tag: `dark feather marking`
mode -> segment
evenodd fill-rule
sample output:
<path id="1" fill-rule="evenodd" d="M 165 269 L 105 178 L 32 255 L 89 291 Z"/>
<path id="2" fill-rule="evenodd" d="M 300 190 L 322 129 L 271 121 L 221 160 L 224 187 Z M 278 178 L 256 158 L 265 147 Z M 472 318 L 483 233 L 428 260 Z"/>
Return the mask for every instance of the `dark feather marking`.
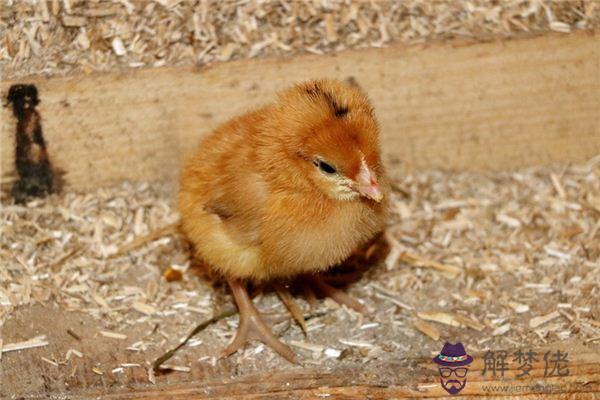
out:
<path id="1" fill-rule="evenodd" d="M 349 111 L 348 107 L 340 105 L 333 97 L 329 92 L 323 91 L 316 83 L 306 88 L 306 91 L 309 95 L 317 97 L 318 96 L 323 96 L 327 102 L 332 111 L 337 118 L 341 118 L 347 115 Z"/>
<path id="2" fill-rule="evenodd" d="M 314 96 L 319 96 L 322 92 L 320 87 L 316 83 L 312 85 L 311 85 L 306 88 L 306 91 L 309 95 Z"/>
<path id="3" fill-rule="evenodd" d="M 310 159 L 308 155 L 301 151 L 298 151 L 295 153 L 297 157 L 303 160 L 308 161 Z"/>

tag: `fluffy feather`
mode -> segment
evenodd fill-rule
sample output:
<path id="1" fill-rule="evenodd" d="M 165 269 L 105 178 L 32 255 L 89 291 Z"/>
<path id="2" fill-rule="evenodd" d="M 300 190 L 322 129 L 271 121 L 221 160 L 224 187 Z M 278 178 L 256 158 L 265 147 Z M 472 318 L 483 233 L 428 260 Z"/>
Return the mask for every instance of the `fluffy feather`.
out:
<path id="1" fill-rule="evenodd" d="M 361 89 L 335 80 L 317 80 L 299 84 L 279 94 L 277 102 L 233 119 L 203 138 L 196 152 L 187 160 L 182 171 L 179 200 L 182 228 L 193 246 L 196 255 L 226 278 L 260 281 L 292 277 L 301 273 L 322 271 L 344 260 L 354 250 L 381 230 L 386 210 L 388 186 L 379 153 L 378 128 L 371 105 Z"/>

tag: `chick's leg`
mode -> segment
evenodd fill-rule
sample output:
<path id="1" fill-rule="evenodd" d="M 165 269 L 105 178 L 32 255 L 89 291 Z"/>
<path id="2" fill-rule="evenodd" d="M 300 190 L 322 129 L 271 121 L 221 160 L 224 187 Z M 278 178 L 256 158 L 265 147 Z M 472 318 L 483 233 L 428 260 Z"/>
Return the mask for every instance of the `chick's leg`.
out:
<path id="1" fill-rule="evenodd" d="M 317 306 L 317 298 L 314 292 L 308 285 L 304 285 L 302 289 L 305 298 L 309 305 L 311 311 L 313 311 Z"/>
<path id="2" fill-rule="evenodd" d="M 237 279 L 229 279 L 228 282 L 236 302 L 239 312 L 239 326 L 235 338 L 222 352 L 222 357 L 229 356 L 245 345 L 251 339 L 256 338 L 272 348 L 283 357 L 293 363 L 297 363 L 295 353 L 287 346 L 280 341 L 273 333 L 271 329 L 263 320 L 248 294 L 243 282 Z"/>
<path id="3" fill-rule="evenodd" d="M 298 324 L 302 330 L 305 336 L 307 335 L 307 326 L 302 311 L 291 295 L 287 287 L 280 284 L 275 286 L 277 293 L 281 300 L 288 309 L 294 319 Z"/>
<path id="4" fill-rule="evenodd" d="M 308 276 L 308 280 L 311 285 L 319 292 L 325 296 L 330 297 L 339 304 L 343 304 L 353 309 L 358 312 L 362 313 L 366 313 L 366 308 L 353 297 L 349 295 L 342 290 L 330 285 L 323 280 L 323 278 L 316 276 Z"/>

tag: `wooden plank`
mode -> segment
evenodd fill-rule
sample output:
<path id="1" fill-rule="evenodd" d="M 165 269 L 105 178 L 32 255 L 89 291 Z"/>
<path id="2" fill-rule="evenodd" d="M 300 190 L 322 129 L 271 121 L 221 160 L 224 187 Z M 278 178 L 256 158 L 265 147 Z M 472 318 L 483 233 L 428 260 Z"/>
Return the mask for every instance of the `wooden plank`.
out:
<path id="1" fill-rule="evenodd" d="M 164 376 L 157 377 L 157 384 L 117 384 L 108 375 L 102 380 L 98 377 L 91 377 L 88 382 L 97 382 L 84 389 L 76 384 L 69 384 L 71 394 L 78 394 L 85 398 L 118 399 L 203 399 L 207 398 L 264 399 L 365 398 L 444 398 L 451 396 L 441 387 L 436 365 L 428 358 L 400 358 L 397 363 L 363 366 L 337 367 L 330 371 L 320 371 L 313 368 L 297 368 L 287 371 L 276 371 L 234 378 L 226 377 L 205 377 L 201 379 L 185 379 L 179 382 Z M 511 362 L 515 349 L 508 349 L 507 369 L 501 376 L 499 371 L 494 378 L 489 370 L 484 374 L 484 354 L 474 354 L 474 361 L 469 368 L 467 384 L 460 394 L 468 396 L 494 396 L 515 395 L 531 399 L 588 397 L 600 391 L 600 348 L 596 346 L 586 346 L 579 344 L 557 343 L 542 349 L 534 349 L 539 360 L 533 364 L 528 376 L 516 377 L 523 372 L 516 361 Z M 555 371 L 551 377 L 548 371 L 552 371 L 552 363 L 547 367 L 541 359 L 546 351 L 554 353 L 558 350 L 568 353 L 568 376 L 557 376 Z M 144 382 L 141 375 L 138 382 Z"/>
<path id="2" fill-rule="evenodd" d="M 600 153 L 600 34 L 576 33 L 480 43 L 450 42 L 430 44 L 417 47 L 395 46 L 382 49 L 353 50 L 334 55 L 237 61 L 200 69 L 165 68 L 71 77 L 35 77 L 18 81 L 3 81 L 0 86 L 3 94 L 15 83 L 34 83 L 40 92 L 43 126 L 51 157 L 56 166 L 65 172 L 66 183 L 74 188 L 84 188 L 127 180 L 168 180 L 177 178 L 182 156 L 194 146 L 199 137 L 234 115 L 255 106 L 271 101 L 275 91 L 299 80 L 316 77 L 354 77 L 371 95 L 381 122 L 384 152 L 388 160 L 400 162 L 403 169 L 441 168 L 466 170 L 503 169 L 555 162 L 583 161 Z M 2 110 L 1 137 L 1 177 L 5 187 L 14 178 L 13 149 L 15 122 L 9 109 Z"/>

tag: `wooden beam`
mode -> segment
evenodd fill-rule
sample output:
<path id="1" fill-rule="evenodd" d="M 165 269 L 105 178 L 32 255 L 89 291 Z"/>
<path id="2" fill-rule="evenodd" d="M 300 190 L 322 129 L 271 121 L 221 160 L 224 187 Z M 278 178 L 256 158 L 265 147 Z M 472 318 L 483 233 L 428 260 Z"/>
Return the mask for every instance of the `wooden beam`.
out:
<path id="1" fill-rule="evenodd" d="M 323 370 L 312 368 L 295 368 L 285 371 L 267 371 L 263 373 L 231 378 L 228 373 L 212 376 L 201 371 L 195 376 L 200 367 L 194 368 L 190 374 L 181 374 L 157 376 L 156 385 L 148 384 L 145 370 L 140 368 L 131 370 L 127 380 L 108 373 L 103 376 L 94 375 L 91 371 L 92 364 L 78 368 L 85 376 L 67 378 L 64 383 L 69 392 L 60 389 L 45 393 L 59 396 L 65 393 L 75 397 L 118 400 L 123 399 L 204 399 L 208 398 L 259 399 L 368 398 L 447 398 L 451 397 L 441 386 L 437 366 L 428 358 L 400 358 L 394 363 L 379 363 L 375 361 L 361 367 L 341 365 Z M 583 397 L 600 391 L 600 349 L 598 345 L 587 345 L 571 343 L 555 343 L 545 348 L 530 349 L 536 353 L 536 361 L 527 375 L 519 377 L 522 372 L 519 363 L 513 360 L 513 354 L 517 349 L 507 349 L 506 370 L 502 373 L 498 370 L 495 377 L 489 369 L 484 373 L 485 365 L 483 353 L 472 354 L 474 361 L 469 367 L 466 386 L 460 394 L 468 396 L 503 396 L 510 395 L 534 399 Z M 568 375 L 558 376 L 551 363 L 546 366 L 543 356 L 547 351 L 567 353 L 567 362 L 561 366 L 568 369 Z M 49 381 L 57 383 L 47 387 L 63 385 L 58 370 L 46 368 L 44 374 Z M 564 374 L 566 369 L 561 368 L 560 373 Z"/>
<path id="2" fill-rule="evenodd" d="M 85 188 L 127 180 L 169 180 L 177 178 L 183 155 L 194 147 L 200 137 L 235 114 L 273 100 L 274 92 L 296 81 L 316 77 L 354 77 L 370 94 L 381 122 L 385 159 L 400 162 L 403 169 L 437 168 L 466 170 L 503 169 L 555 162 L 580 162 L 600 153 L 600 34 L 577 33 L 566 35 L 553 35 L 483 43 L 445 42 L 412 47 L 401 46 L 347 51 L 336 55 L 248 60 L 220 64 L 207 68 L 164 68 L 67 77 L 33 77 L 17 81 L 3 81 L 0 86 L 3 96 L 14 83 L 33 83 L 39 88 L 41 102 L 39 106 L 51 158 L 56 167 L 64 171 L 66 183 L 73 188 Z M 1 179 L 5 186 L 14 178 L 13 146 L 15 121 L 8 107 L 2 111 L 1 136 Z"/>

